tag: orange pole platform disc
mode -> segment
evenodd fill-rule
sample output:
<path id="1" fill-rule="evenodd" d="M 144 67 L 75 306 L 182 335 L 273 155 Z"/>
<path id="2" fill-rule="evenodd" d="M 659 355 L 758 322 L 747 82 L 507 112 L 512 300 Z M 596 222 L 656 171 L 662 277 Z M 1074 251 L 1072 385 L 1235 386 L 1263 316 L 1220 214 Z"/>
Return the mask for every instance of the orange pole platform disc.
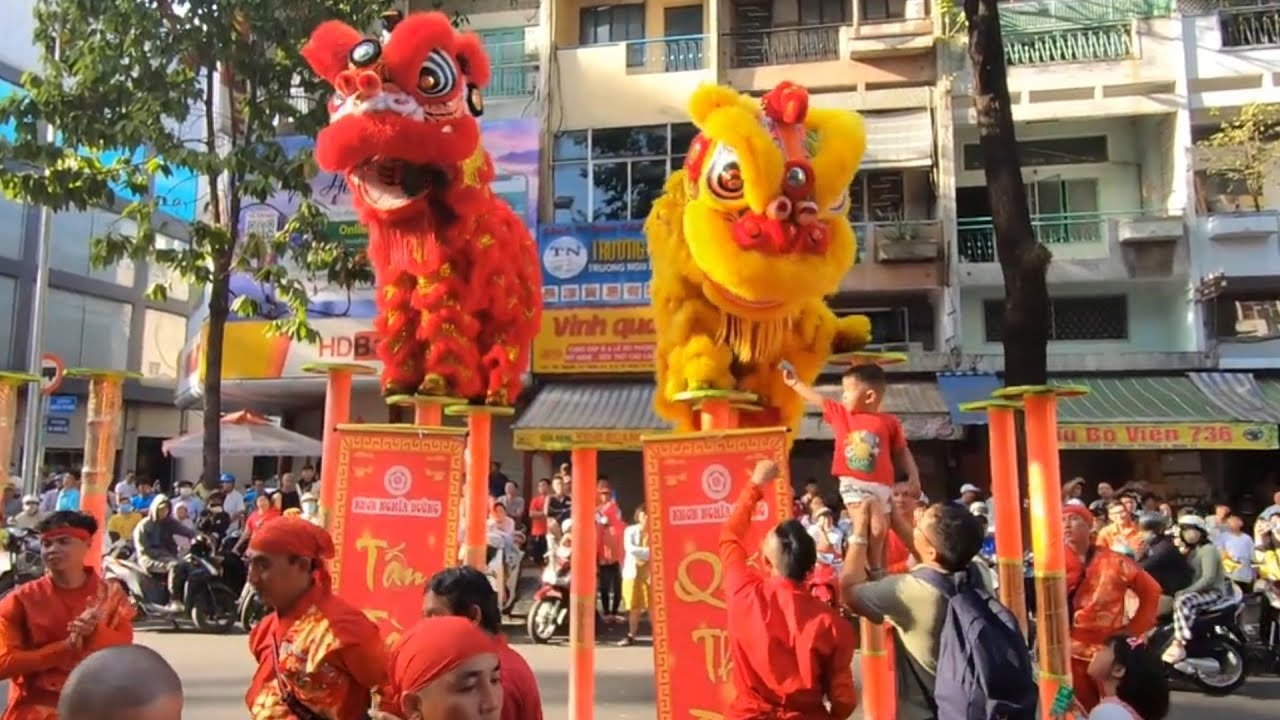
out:
<path id="1" fill-rule="evenodd" d="M 571 492 L 571 513 L 572 527 L 570 533 L 572 553 L 570 592 L 570 642 L 571 658 L 569 690 L 570 720 L 592 720 L 594 711 L 594 661 L 597 579 L 597 534 L 596 517 L 597 449 L 574 448 L 571 454 L 572 487 Z"/>

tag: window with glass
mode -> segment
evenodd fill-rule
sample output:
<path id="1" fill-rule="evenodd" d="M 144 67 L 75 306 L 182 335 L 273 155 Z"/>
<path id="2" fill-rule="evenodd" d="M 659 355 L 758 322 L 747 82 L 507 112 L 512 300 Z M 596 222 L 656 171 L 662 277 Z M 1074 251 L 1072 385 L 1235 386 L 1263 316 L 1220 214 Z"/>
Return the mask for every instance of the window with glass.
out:
<path id="1" fill-rule="evenodd" d="M 26 205 L 22 204 L 0 196 L 0 256 L 17 259 L 22 257 L 25 234 Z"/>
<path id="2" fill-rule="evenodd" d="M 803 26 L 837 25 L 846 23 L 849 19 L 851 4 L 846 0 L 773 0 L 773 15 L 775 20 L 784 19 L 791 22 L 779 23 L 789 25 L 794 24 Z M 904 0 L 887 0 L 901 4 Z"/>
<path id="3" fill-rule="evenodd" d="M 141 351 L 141 371 L 145 379 L 153 380 L 174 381 L 178 378 L 179 357 L 184 345 L 186 335 L 187 321 L 183 316 L 152 309 L 146 309 L 144 319 L 144 333 Z"/>
<path id="4" fill-rule="evenodd" d="M 167 297 L 172 300 L 185 301 L 190 298 L 189 287 L 177 272 L 159 263 L 153 261 L 147 264 L 147 288 L 157 284 L 165 285 L 167 291 Z M 156 249 L 178 249 L 186 246 L 185 241 L 157 233 L 155 241 Z"/>
<path id="5" fill-rule="evenodd" d="M 1050 341 L 1078 341 L 1127 340 L 1129 336 L 1127 296 L 1122 295 L 1054 298 L 1049 302 L 1051 319 L 1049 337 Z M 984 304 L 984 334 L 986 342 L 997 343 L 1004 341 L 1004 300 L 986 300 Z"/>
<path id="6" fill-rule="evenodd" d="M 477 31 L 491 60 L 491 78 L 484 91 L 488 97 L 518 97 L 532 94 L 536 88 L 538 69 L 536 50 L 532 44 L 526 42 L 526 27 L 513 27 Z"/>
<path id="7" fill-rule="evenodd" d="M 860 20 L 874 22 L 906 19 L 906 0 L 860 0 L 861 4 Z"/>
<path id="8" fill-rule="evenodd" d="M 68 366 L 127 370 L 132 312 L 132 305 L 57 289 L 50 289 L 44 327 L 45 351 L 59 355 Z"/>
<path id="9" fill-rule="evenodd" d="M 1225 294 L 1213 300 L 1214 308 L 1213 316 L 1216 337 L 1223 340 L 1233 340 L 1241 342 L 1255 342 L 1269 340 L 1280 337 L 1280 294 L 1273 292 L 1260 292 L 1258 293 L 1237 293 Z"/>
<path id="10" fill-rule="evenodd" d="M 133 286 L 135 271 L 132 261 L 124 260 L 112 266 L 99 269 L 92 268 L 91 257 L 91 248 L 93 239 L 113 233 L 131 234 L 136 231 L 133 222 L 102 210 L 80 211 L 71 210 L 54 214 L 51 229 L 52 246 L 51 266 L 57 269 L 119 285 Z"/>
<path id="11" fill-rule="evenodd" d="M 554 137 L 552 151 L 553 223 L 640 220 L 646 218 L 654 200 L 659 196 L 667 177 L 682 166 L 690 143 L 698 132 L 692 124 L 660 125 L 561 132 Z"/>
<path id="12" fill-rule="evenodd" d="M 0 276 L 0 368 L 9 369 L 13 368 L 12 359 L 12 353 L 14 341 L 14 325 L 17 283 L 15 278 L 7 276 Z"/>
<path id="13" fill-rule="evenodd" d="M 643 4 L 625 4 L 597 6 L 581 8 L 579 12 L 579 44 L 583 46 L 622 43 L 645 39 L 644 23 L 645 15 L 645 8 Z M 642 43 L 630 43 L 627 48 L 627 67 L 639 67 L 644 65 L 644 48 Z"/>
<path id="14" fill-rule="evenodd" d="M 1033 224 L 1039 241 L 1048 244 L 1091 242 L 1100 242 L 1104 240 L 1105 226 L 1099 215 L 1099 201 L 1098 180 L 1090 178 L 1066 180 L 1057 178 L 1050 178 L 1026 185 L 1029 207 L 1033 217 Z"/>
<path id="15" fill-rule="evenodd" d="M 1017 145 L 1020 162 L 1023 168 L 1032 167 L 1105 163 L 1109 161 L 1108 142 L 1106 135 L 1019 141 Z M 981 146 L 977 143 L 968 143 L 963 146 L 963 164 L 966 171 L 982 170 L 984 166 Z"/>

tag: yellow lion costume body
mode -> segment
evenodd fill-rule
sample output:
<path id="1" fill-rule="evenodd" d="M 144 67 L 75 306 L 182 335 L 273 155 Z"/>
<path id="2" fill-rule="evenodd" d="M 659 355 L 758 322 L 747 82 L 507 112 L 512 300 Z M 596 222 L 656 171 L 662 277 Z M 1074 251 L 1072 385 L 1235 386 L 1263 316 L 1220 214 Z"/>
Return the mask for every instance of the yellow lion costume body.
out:
<path id="1" fill-rule="evenodd" d="M 682 431 L 698 429 L 699 417 L 690 404 L 674 400 L 681 391 L 736 390 L 757 394 L 764 411 L 742 414 L 743 427 L 787 426 L 795 430 L 804 413 L 803 400 L 784 385 L 778 363 L 789 361 L 802 381 L 813 384 L 831 354 L 859 350 L 869 341 L 870 323 L 863 315 L 837 319 L 823 298 L 834 293 L 856 257 L 856 239 L 847 218 L 848 190 L 864 152 L 866 140 L 862 118 L 855 112 L 809 108 L 806 89 L 784 82 L 760 100 L 711 84 L 696 89 L 689 103 L 690 116 L 701 133 L 692 143 L 683 169 L 671 175 L 645 223 L 653 274 L 651 290 L 657 336 L 655 410 Z"/>

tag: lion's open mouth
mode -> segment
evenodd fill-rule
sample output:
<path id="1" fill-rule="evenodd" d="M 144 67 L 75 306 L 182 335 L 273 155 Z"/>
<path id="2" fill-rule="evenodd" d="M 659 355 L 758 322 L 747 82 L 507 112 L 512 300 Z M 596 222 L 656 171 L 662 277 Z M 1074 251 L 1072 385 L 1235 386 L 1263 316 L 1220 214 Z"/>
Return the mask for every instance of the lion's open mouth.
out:
<path id="1" fill-rule="evenodd" d="M 368 205 L 378 210 L 392 210 L 402 207 L 423 196 L 446 175 L 443 170 L 435 166 L 411 164 L 395 158 L 375 157 L 365 162 L 351 172 L 349 178 L 353 188 Z"/>
<path id="2" fill-rule="evenodd" d="M 731 310 L 737 308 L 742 310 L 758 312 L 778 309 L 784 305 L 783 301 L 769 300 L 752 300 L 741 296 L 729 290 L 706 275 L 705 282 L 714 293 L 715 299 L 721 301 L 726 308 Z"/>

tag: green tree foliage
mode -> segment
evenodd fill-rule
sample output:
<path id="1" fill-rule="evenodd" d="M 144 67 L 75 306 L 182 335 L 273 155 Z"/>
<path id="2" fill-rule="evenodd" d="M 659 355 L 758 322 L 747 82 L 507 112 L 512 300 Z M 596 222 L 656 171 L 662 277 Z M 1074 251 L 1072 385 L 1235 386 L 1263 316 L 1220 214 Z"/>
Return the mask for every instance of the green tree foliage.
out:
<path id="1" fill-rule="evenodd" d="M 1251 103 L 1240 108 L 1239 112 L 1224 119 L 1217 131 L 1197 144 L 1202 160 L 1203 169 L 1226 180 L 1237 187 L 1245 190 L 1253 201 L 1253 209 L 1262 209 L 1265 204 L 1265 191 L 1280 166 L 1280 104 Z"/>
<path id="2" fill-rule="evenodd" d="M 40 70 L 23 77 L 24 90 L 0 103 L 0 122 L 14 122 L 17 137 L 1 146 L 0 190 L 10 197 L 59 210 L 112 206 L 118 188 L 128 188 L 134 198 L 123 212 L 137 231 L 94 238 L 91 255 L 96 266 L 108 266 L 127 258 L 157 264 L 182 283 L 207 290 L 208 336 L 205 346 L 205 424 L 204 471 L 209 482 L 216 481 L 219 465 L 223 331 L 230 311 L 250 317 L 261 310 L 250 297 L 230 298 L 229 283 L 232 273 L 249 273 L 291 312 L 274 318 L 271 331 L 311 343 L 319 337 L 308 321 L 308 281 L 349 288 L 372 280 L 361 250 L 321 235 L 327 218 L 309 199 L 313 162 L 309 151 L 289 157 L 275 140 L 283 131 L 312 136 L 325 121 L 324 102 L 298 102 L 328 96 L 298 54 L 310 31 L 323 20 L 340 18 L 358 27 L 372 27 L 385 2 L 373 0 L 44 0 L 36 8 L 36 37 L 49 45 Z M 202 197 L 186 243 L 157 242 L 164 228 L 162 200 L 146 197 L 152 178 L 185 167 L 200 178 Z M 300 210 L 274 236 L 243 235 L 238 222 L 242 206 L 265 201 L 281 189 L 302 198 Z M 56 146 L 41 143 L 40 123 L 51 123 L 59 132 Z M 162 283 L 150 288 L 150 296 L 163 300 L 168 288 Z"/>

